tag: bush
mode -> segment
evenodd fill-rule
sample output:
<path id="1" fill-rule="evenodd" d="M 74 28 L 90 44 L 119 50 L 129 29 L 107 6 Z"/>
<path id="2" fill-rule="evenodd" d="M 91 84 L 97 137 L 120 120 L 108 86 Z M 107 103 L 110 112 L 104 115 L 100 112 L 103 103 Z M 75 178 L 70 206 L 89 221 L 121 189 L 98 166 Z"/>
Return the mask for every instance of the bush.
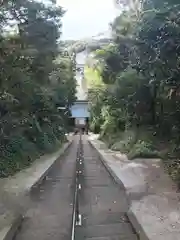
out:
<path id="1" fill-rule="evenodd" d="M 124 132 L 121 132 L 121 135 L 116 134 L 116 136 L 119 136 L 113 140 L 115 140 L 111 146 L 110 146 L 112 150 L 117 151 L 121 151 L 123 153 L 128 153 L 134 144 L 136 140 L 136 133 L 135 135 L 134 131 L 128 130 Z"/>
<path id="2" fill-rule="evenodd" d="M 178 159 L 170 159 L 172 160 L 167 159 L 169 160 L 164 160 L 165 165 L 165 169 L 174 181 L 178 183 L 178 184 L 180 188 L 180 160 Z"/>
<path id="3" fill-rule="evenodd" d="M 101 137 L 101 140 L 103 140 L 111 150 L 115 151 L 119 151 L 122 153 L 123 153 L 127 154 L 129 159 L 140 158 L 147 158 L 160 157 L 160 153 L 158 153 L 151 142 L 146 139 L 145 134 L 144 134 L 141 136 L 138 135 L 138 137 L 142 137 L 142 139 L 137 141 L 137 135 L 135 131 L 133 130 L 125 130 L 127 131 L 123 132 L 111 136 L 109 135 Z"/>
<path id="4" fill-rule="evenodd" d="M 29 139 L 27 133 L 25 137 L 24 135 L 23 137 L 22 133 L 12 135 L 9 137 L 4 138 L 0 146 L 0 158 L 1 162 L 0 167 L 0 177 L 7 177 L 14 174 L 15 173 L 26 167 L 27 167 L 36 159 L 41 155 L 46 153 L 50 153 L 56 150 L 61 144 L 65 139 L 64 132 L 61 136 L 60 140 L 58 140 L 51 127 L 46 126 L 43 132 L 36 132 L 36 136 L 33 136 L 33 138 Z"/>
<path id="5" fill-rule="evenodd" d="M 116 142 L 120 141 L 121 138 L 122 140 L 122 134 L 124 133 L 119 132 L 116 134 L 111 134 L 113 135 L 107 134 L 103 135 L 101 132 L 99 139 L 105 142 L 108 148 L 112 148 L 110 147 Z"/>
<path id="6" fill-rule="evenodd" d="M 11 139 L 4 139 L 3 143 L 0 147 L 0 157 L 1 161 L 0 168 L 0 177 L 6 177 L 13 174 L 23 168 L 30 165 L 35 158 L 39 156 L 39 152 L 37 148 L 34 143 L 30 142 L 28 139 L 23 136 L 11 136 Z"/>
<path id="7" fill-rule="evenodd" d="M 156 151 L 152 144 L 150 142 L 146 142 L 141 140 L 138 140 L 134 145 L 128 154 L 128 158 L 130 159 L 139 158 L 150 158 L 159 157 L 159 155 L 158 151 Z"/>
<path id="8" fill-rule="evenodd" d="M 128 153 L 130 149 L 131 145 L 131 143 L 124 140 L 114 143 L 111 147 L 111 150 L 117 151 L 121 151 L 123 153 Z"/>
<path id="9" fill-rule="evenodd" d="M 104 122 L 101 127 L 101 131 L 102 135 L 111 134 L 117 133 L 116 132 L 117 130 L 116 121 L 115 117 L 111 116 L 106 116 L 106 118 Z"/>

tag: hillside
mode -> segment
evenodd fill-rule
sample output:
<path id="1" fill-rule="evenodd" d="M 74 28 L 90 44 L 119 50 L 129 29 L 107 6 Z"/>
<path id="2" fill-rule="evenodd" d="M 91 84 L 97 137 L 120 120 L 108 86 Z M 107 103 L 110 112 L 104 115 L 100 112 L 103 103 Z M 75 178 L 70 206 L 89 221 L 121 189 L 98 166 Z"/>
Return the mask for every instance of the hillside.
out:
<path id="1" fill-rule="evenodd" d="M 88 38 L 77 40 L 66 40 L 61 42 L 60 45 L 66 48 L 66 50 L 70 53 L 74 52 L 78 53 L 86 49 L 87 51 L 91 52 L 97 49 L 99 49 L 106 45 L 108 45 L 112 40 L 111 41 L 111 36 L 108 30 L 107 32 L 103 32 L 91 37 L 92 38 Z"/>

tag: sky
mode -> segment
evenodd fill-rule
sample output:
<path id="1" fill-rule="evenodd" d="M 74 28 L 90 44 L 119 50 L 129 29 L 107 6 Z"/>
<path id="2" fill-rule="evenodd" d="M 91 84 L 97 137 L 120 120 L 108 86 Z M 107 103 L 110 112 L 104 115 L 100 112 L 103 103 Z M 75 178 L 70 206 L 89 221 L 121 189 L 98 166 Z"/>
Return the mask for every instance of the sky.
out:
<path id="1" fill-rule="evenodd" d="M 114 19 L 117 13 L 117 9 L 115 7 L 113 3 L 113 0 L 57 0 L 58 4 L 68 10 L 63 18 L 63 26 L 62 31 L 63 33 L 62 38 L 65 39 L 73 39 L 75 40 L 93 36 L 96 35 L 101 32 L 106 31 L 107 31 L 109 27 L 109 23 Z"/>

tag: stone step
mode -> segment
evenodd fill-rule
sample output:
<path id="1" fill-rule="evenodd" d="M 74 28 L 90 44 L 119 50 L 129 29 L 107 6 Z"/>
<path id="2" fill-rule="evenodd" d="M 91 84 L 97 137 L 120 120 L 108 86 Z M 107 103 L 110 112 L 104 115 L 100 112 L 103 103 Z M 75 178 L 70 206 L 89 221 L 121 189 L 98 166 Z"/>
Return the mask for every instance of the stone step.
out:
<path id="1" fill-rule="evenodd" d="M 118 223 L 116 224 L 101 225 L 82 227 L 76 228 L 76 234 L 75 232 L 76 238 L 74 239 L 79 240 L 91 238 L 110 237 L 113 236 L 119 236 L 119 240 L 128 238 L 129 236 L 129 239 L 137 240 L 136 236 L 133 231 L 130 224 L 126 223 Z M 134 239 L 132 237 L 133 235 Z"/>
<path id="2" fill-rule="evenodd" d="M 91 215 L 83 216 L 82 221 L 84 226 L 101 225 L 117 223 L 128 223 L 128 219 L 125 214 L 126 213 L 118 212 L 113 212 L 115 213 L 107 212 L 102 212 L 95 214 Z"/>

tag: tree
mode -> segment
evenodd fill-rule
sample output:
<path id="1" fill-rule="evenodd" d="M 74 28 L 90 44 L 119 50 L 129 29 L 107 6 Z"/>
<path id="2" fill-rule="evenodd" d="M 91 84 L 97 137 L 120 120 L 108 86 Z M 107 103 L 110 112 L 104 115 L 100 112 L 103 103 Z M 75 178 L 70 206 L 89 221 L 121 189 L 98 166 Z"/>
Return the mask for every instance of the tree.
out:
<path id="1" fill-rule="evenodd" d="M 63 57 L 59 52 L 58 42 L 60 34 L 61 19 L 63 15 L 63 11 L 61 7 L 57 7 L 54 1 L 49 1 L 46 5 L 38 1 L 22 0 L 4 2 L 0 11 L 0 15 L 2 19 L 0 40 L 1 48 L 1 55 L 0 59 L 2 70 L 0 74 L 0 117 L 0 132 L 1 142 L 0 146 L 1 150 L 0 157 L 1 161 L 0 172 L 1 177 L 11 174 L 30 164 L 36 157 L 49 151 L 52 151 L 64 140 L 66 128 L 66 117 L 65 112 L 58 110 L 58 106 L 64 106 L 68 108 L 75 99 L 75 81 L 72 61 Z M 57 63 L 57 58 L 61 58 L 61 63 Z M 19 29 L 15 33 L 14 29 Z M 54 82 L 52 76 L 54 76 Z"/>
<path id="2" fill-rule="evenodd" d="M 110 89 L 108 99 L 112 100 L 105 103 L 102 103 L 101 107 L 108 105 L 109 113 L 113 109 L 119 110 L 128 114 L 126 125 L 132 125 L 145 126 L 147 127 L 152 126 L 157 134 L 169 136 L 177 139 L 179 130 L 179 111 L 180 107 L 179 102 L 179 92 L 180 87 L 179 80 L 179 45 L 180 33 L 179 10 L 180 6 L 176 0 L 162 1 L 153 0 L 149 1 L 144 0 L 142 4 L 138 5 L 139 7 L 127 5 L 127 1 L 125 2 L 126 8 L 114 21 L 111 25 L 114 40 L 113 44 L 108 47 L 96 52 L 102 69 L 101 74 L 102 78 L 108 89 Z M 119 124 L 114 122 L 111 124 Z"/>

